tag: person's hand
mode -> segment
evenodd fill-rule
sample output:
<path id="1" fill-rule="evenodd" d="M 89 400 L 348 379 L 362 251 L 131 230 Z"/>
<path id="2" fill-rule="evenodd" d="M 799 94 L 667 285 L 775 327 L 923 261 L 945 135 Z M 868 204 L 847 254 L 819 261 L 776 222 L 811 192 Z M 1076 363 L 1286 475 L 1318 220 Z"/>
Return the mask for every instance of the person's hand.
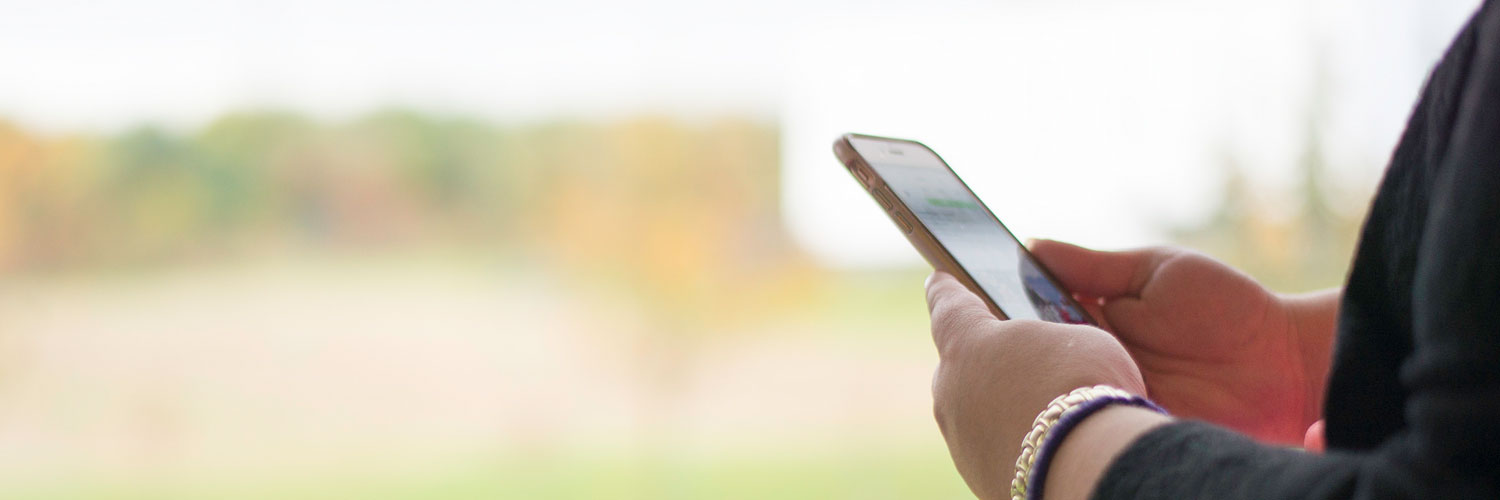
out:
<path id="1" fill-rule="evenodd" d="M 980 499 L 1009 498 L 1009 487 L 1023 440 L 1035 418 L 1053 398 L 1080 387 L 1104 384 L 1142 395 L 1146 391 L 1141 375 L 1123 346 L 1107 332 L 1091 326 L 1062 324 L 1027 320 L 998 320 L 984 302 L 952 276 L 939 272 L 928 279 L 927 298 L 932 320 L 932 331 L 941 359 L 933 380 L 934 414 L 960 474 Z"/>
<path id="2" fill-rule="evenodd" d="M 1319 418 L 1332 328 L 1332 305 L 1320 315 L 1327 321 L 1302 321 L 1298 299 L 1278 296 L 1245 275 L 1204 255 L 1177 248 L 1151 248 L 1120 252 L 1102 252 L 1044 239 L 1031 244 L 1031 251 L 1127 349 L 1143 374 L 1149 397 L 1179 417 L 1196 418 L 1223 425 L 1268 442 L 1301 444 L 1310 424 Z M 1301 332 L 1304 323 L 1320 324 L 1316 332 Z"/>

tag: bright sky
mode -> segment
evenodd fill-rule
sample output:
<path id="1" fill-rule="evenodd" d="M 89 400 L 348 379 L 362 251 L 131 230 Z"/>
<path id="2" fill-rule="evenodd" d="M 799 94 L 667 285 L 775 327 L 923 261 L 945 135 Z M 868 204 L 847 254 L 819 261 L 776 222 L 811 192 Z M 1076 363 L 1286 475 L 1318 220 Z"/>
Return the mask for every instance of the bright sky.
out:
<path id="1" fill-rule="evenodd" d="M 1372 190 L 1426 73 L 1475 2 L 1336 1 L 1272 0 L 1240 2 L 1185 1 L 1032 3 L 1027 7 L 998 6 L 957 18 L 934 16 L 865 19 L 820 30 L 803 40 L 785 104 L 786 198 L 792 230 L 832 262 L 876 265 L 917 261 L 917 256 L 861 188 L 830 160 L 829 145 L 839 133 L 853 131 L 921 140 L 939 152 L 1019 237 L 1053 237 L 1105 248 L 1160 243 L 1165 227 L 1203 220 L 1217 203 L 1226 155 L 1233 155 L 1258 187 L 1286 187 L 1297 181 L 1294 168 L 1307 135 L 1312 89 L 1321 63 L 1329 102 L 1322 128 L 1332 169 L 1356 190 Z"/>
<path id="2" fill-rule="evenodd" d="M 517 120 L 552 116 L 607 117 L 649 111 L 701 116 L 735 111 L 780 119 L 784 132 L 785 218 L 800 242 L 829 263 L 856 265 L 912 264 L 918 257 L 833 159 L 828 146 L 839 133 L 855 131 L 920 139 L 943 154 L 1015 232 L 1114 247 L 1154 242 L 1163 223 L 1199 218 L 1212 204 L 1220 178 L 1215 159 L 1234 152 L 1264 185 L 1286 185 L 1301 140 L 1315 63 L 1325 61 L 1331 102 L 1326 128 L 1335 167 L 1355 182 L 1374 182 L 1427 70 L 1477 0 L 1145 0 L 861 2 L 856 0 L 739 2 L 677 0 L 520 2 L 292 0 L 218 1 L 156 0 L 113 2 L 64 0 L 0 5 L 0 116 L 45 130 L 112 129 L 144 121 L 190 127 L 231 109 L 269 104 L 338 119 L 392 104 Z"/>

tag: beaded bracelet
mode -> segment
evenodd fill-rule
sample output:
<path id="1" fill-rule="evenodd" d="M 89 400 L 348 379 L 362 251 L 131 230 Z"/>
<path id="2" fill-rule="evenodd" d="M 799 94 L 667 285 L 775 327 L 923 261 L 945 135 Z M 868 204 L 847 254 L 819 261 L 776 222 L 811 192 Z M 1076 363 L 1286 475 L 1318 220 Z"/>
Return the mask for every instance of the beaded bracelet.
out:
<path id="1" fill-rule="evenodd" d="M 1166 414 L 1164 409 L 1147 399 L 1110 386 L 1100 385 L 1079 388 L 1053 399 L 1034 421 L 1032 428 L 1023 441 L 1023 447 L 1016 463 L 1015 476 L 1011 484 L 1011 500 L 1041 500 L 1047 470 L 1054 454 L 1067 434 L 1086 417 L 1110 405 L 1121 404 L 1145 408 Z"/>

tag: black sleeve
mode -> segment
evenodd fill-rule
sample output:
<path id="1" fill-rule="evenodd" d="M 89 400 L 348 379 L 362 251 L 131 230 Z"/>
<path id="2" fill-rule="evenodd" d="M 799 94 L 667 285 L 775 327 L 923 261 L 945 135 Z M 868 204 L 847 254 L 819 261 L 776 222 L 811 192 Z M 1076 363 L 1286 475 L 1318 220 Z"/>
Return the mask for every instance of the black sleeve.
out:
<path id="1" fill-rule="evenodd" d="M 1201 422 L 1187 421 L 1167 425 L 1149 432 L 1134 443 L 1113 463 L 1096 488 L 1094 497 L 1098 499 L 1197 499 L 1345 498 L 1350 496 L 1352 489 L 1348 480 L 1358 468 L 1358 458 L 1337 454 L 1320 457 L 1297 450 L 1263 446 L 1239 434 Z"/>
<path id="2" fill-rule="evenodd" d="M 1432 499 L 1500 499 L 1492 466 L 1487 476 L 1462 473 L 1423 464 L 1430 458 L 1415 453 L 1407 443 L 1398 440 L 1372 454 L 1330 452 L 1320 455 L 1293 449 L 1262 445 L 1231 431 L 1200 422 L 1186 421 L 1163 426 L 1141 437 L 1114 461 L 1094 491 L 1094 499 L 1248 499 L 1382 499 L 1405 498 Z"/>
<path id="3" fill-rule="evenodd" d="M 1411 283 L 1411 351 L 1400 364 L 1400 383 L 1404 391 L 1404 426 L 1375 447 L 1357 452 L 1332 452 L 1322 455 L 1258 444 L 1228 430 L 1197 422 L 1179 422 L 1152 431 L 1132 444 L 1107 470 L 1093 496 L 1098 499 L 1189 498 L 1242 499 L 1339 498 L 1473 498 L 1500 499 L 1500 8 L 1487 3 L 1466 29 L 1472 48 L 1451 132 L 1431 171 L 1429 203 L 1423 223 Z"/>

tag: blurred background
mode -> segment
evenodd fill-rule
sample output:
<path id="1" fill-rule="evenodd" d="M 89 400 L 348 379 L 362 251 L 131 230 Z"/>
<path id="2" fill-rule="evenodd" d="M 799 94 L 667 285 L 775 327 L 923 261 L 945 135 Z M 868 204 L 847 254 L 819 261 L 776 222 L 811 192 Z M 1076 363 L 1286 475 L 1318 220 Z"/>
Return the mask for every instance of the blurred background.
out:
<path id="1" fill-rule="evenodd" d="M 190 1 L 83 2 L 6 2 L 0 24 L 0 430 L 0 498 L 969 498 L 930 419 L 929 378 L 934 366 L 920 284 L 929 270 L 829 153 L 835 136 L 851 131 L 920 139 L 941 152 L 1020 237 L 1055 237 L 1102 248 L 1174 243 L 1205 251 L 1288 293 L 1341 283 L 1364 211 L 1425 75 L 1477 0 L 773 1 L 742 5 L 677 0 L 516 2 Z"/>

